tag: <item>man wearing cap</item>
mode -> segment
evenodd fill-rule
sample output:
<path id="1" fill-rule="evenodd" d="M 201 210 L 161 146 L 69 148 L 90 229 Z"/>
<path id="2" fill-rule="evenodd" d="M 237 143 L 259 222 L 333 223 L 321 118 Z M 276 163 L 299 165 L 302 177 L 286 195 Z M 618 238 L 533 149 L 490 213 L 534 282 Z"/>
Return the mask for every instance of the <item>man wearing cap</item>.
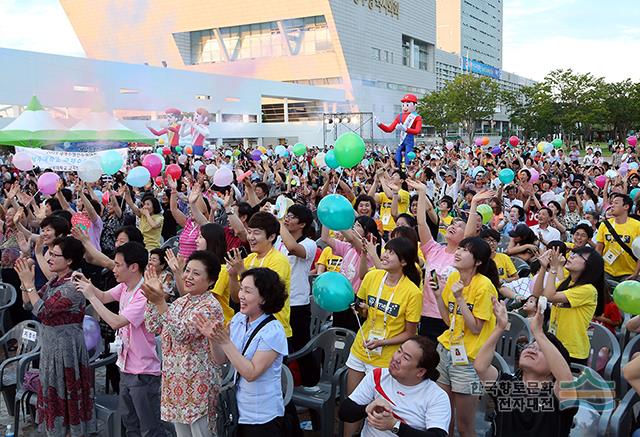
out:
<path id="1" fill-rule="evenodd" d="M 403 152 L 405 153 L 405 158 L 407 165 L 410 161 L 406 157 L 407 154 L 413 151 L 415 140 L 415 136 L 421 132 L 422 128 L 422 120 L 421 116 L 417 114 L 416 110 L 417 104 L 417 97 L 412 94 L 405 94 L 401 100 L 402 106 L 402 113 L 397 116 L 389 126 L 379 122 L 377 124 L 379 128 L 388 133 L 392 132 L 397 129 L 401 131 L 401 141 L 396 151 L 396 163 L 399 168 L 402 162 Z"/>
<path id="2" fill-rule="evenodd" d="M 181 126 L 179 122 L 181 115 L 181 110 L 174 108 L 169 108 L 165 110 L 167 123 L 167 127 L 160 130 L 156 130 L 147 124 L 147 128 L 156 136 L 161 136 L 166 134 L 168 139 L 169 145 L 174 152 L 175 147 L 179 145 L 180 134 L 179 134 Z"/>

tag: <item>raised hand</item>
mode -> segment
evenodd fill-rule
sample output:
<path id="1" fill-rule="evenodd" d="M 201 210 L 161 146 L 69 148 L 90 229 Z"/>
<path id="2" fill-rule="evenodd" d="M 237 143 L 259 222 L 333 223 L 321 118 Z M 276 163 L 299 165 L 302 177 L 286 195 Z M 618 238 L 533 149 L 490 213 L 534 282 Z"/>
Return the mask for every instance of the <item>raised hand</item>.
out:
<path id="1" fill-rule="evenodd" d="M 462 296 L 462 292 L 464 288 L 464 284 L 460 280 L 452 284 L 452 292 L 455 298 L 458 299 Z"/>
<path id="2" fill-rule="evenodd" d="M 227 344 L 231 342 L 229 335 L 228 327 L 225 326 L 224 322 L 220 322 L 209 319 L 200 313 L 195 314 L 195 320 L 196 326 L 201 333 L 203 335 L 209 339 L 213 343 L 219 345 Z"/>
<path id="3" fill-rule="evenodd" d="M 22 232 L 18 232 L 17 234 L 16 232 L 16 237 L 18 244 L 19 248 L 22 253 L 27 255 L 31 253 L 31 247 L 30 243 Z"/>
<path id="4" fill-rule="evenodd" d="M 406 182 L 409 187 L 421 193 L 426 193 L 427 189 L 426 185 L 425 184 L 421 182 L 416 180 L 408 179 Z"/>
<path id="5" fill-rule="evenodd" d="M 165 295 L 161 281 L 156 273 L 154 268 L 147 268 L 144 275 L 145 280 L 141 287 L 143 295 L 147 298 L 148 301 L 157 306 L 165 302 Z"/>
<path id="6" fill-rule="evenodd" d="M 198 184 L 194 184 L 190 193 L 188 197 L 188 203 L 193 204 L 197 202 L 202 193 L 200 186 Z"/>
<path id="7" fill-rule="evenodd" d="M 167 250 L 165 254 L 165 259 L 166 257 L 167 264 L 174 274 L 180 274 L 184 271 L 185 263 L 185 259 L 181 256 L 176 257 L 172 250 Z"/>
<path id="8" fill-rule="evenodd" d="M 17 258 L 15 265 L 15 269 L 18 275 L 23 286 L 28 288 L 33 286 L 35 281 L 35 267 L 32 259 L 28 258 Z"/>
<path id="9" fill-rule="evenodd" d="M 241 256 L 240 252 L 238 248 L 235 248 L 227 253 L 225 260 L 227 264 L 227 269 L 230 274 L 236 276 L 240 274 L 244 271 L 244 262 Z"/>
<path id="10" fill-rule="evenodd" d="M 496 298 L 492 296 L 493 310 L 494 314 L 496 317 L 496 327 L 506 331 L 508 324 L 508 316 L 506 307 L 506 303 L 504 301 L 500 301 Z"/>

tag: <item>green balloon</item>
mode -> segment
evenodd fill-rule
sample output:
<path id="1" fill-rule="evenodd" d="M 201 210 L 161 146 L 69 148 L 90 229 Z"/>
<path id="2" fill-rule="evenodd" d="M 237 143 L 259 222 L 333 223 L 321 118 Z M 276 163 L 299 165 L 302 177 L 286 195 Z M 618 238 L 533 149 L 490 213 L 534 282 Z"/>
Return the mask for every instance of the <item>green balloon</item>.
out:
<path id="1" fill-rule="evenodd" d="M 627 280 L 618 284 L 614 290 L 614 301 L 621 311 L 627 313 L 636 315 L 640 314 L 640 282 L 633 280 Z"/>
<path id="2" fill-rule="evenodd" d="M 563 144 L 563 141 L 561 139 L 557 138 L 553 140 L 552 143 L 555 148 L 561 148 Z"/>
<path id="3" fill-rule="evenodd" d="M 494 214 L 493 215 L 493 210 L 490 205 L 484 204 L 482 204 L 477 207 L 476 211 L 481 215 L 483 224 L 488 224 Z"/>
<path id="4" fill-rule="evenodd" d="M 179 154 L 182 152 L 182 147 L 180 146 L 176 146 L 175 149 L 176 153 Z"/>
<path id="5" fill-rule="evenodd" d="M 233 156 L 237 156 L 236 157 L 240 155 L 241 154 L 240 150 L 236 149 L 234 149 L 232 153 L 233 153 Z"/>
<path id="6" fill-rule="evenodd" d="M 301 156 L 305 154 L 307 149 L 305 145 L 302 143 L 296 143 L 293 147 L 293 152 L 295 156 Z"/>
<path id="7" fill-rule="evenodd" d="M 365 156 L 365 144 L 362 138 L 354 132 L 348 132 L 341 135 L 336 141 L 334 146 L 335 156 L 339 164 L 344 168 L 351 168 L 359 164 Z"/>

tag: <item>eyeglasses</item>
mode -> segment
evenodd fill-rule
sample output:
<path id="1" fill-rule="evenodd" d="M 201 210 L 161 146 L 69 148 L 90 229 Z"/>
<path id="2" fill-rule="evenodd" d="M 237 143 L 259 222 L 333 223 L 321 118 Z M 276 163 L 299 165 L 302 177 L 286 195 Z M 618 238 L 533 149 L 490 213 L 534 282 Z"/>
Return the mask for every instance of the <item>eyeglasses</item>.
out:
<path id="1" fill-rule="evenodd" d="M 582 254 L 572 251 L 569 256 L 569 257 L 578 256 L 584 260 L 586 263 L 587 259 Z"/>
<path id="2" fill-rule="evenodd" d="M 297 219 L 297 216 L 293 215 L 295 214 L 288 213 L 283 217 L 286 219 L 290 220 Z"/>
<path id="3" fill-rule="evenodd" d="M 50 251 L 50 256 L 53 257 L 57 258 L 61 257 L 65 257 L 64 256 L 63 254 L 59 254 L 51 252 Z"/>
<path id="4" fill-rule="evenodd" d="M 539 349 L 536 340 L 534 340 L 524 346 L 523 349 L 523 350 L 528 349 L 532 349 L 538 351 Z"/>

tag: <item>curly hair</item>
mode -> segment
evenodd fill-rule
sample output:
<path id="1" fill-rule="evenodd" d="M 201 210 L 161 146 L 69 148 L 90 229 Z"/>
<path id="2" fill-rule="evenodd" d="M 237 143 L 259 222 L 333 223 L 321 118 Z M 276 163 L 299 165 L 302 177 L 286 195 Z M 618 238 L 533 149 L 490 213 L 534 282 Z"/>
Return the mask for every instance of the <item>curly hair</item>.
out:
<path id="1" fill-rule="evenodd" d="M 269 314 L 275 314 L 282 310 L 286 302 L 287 296 L 285 285 L 276 272 L 268 268 L 253 268 L 245 271 L 241 275 L 241 281 L 250 276 L 252 277 L 260 295 L 264 299 L 264 303 L 259 306 L 263 312 Z"/>

